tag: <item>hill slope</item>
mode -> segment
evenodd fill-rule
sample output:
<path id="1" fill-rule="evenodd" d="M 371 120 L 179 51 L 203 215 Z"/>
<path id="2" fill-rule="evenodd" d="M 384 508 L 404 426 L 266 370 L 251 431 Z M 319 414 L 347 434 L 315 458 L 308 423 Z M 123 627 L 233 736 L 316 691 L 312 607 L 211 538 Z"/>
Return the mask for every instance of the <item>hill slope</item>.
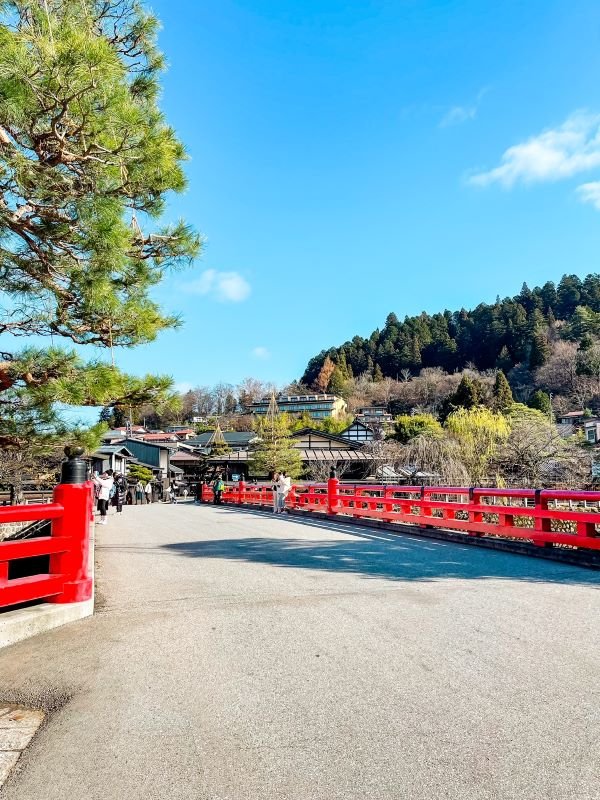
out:
<path id="1" fill-rule="evenodd" d="M 354 376 L 365 373 L 394 378 L 409 370 L 415 376 L 424 367 L 439 367 L 450 373 L 471 365 L 480 370 L 500 368 L 507 372 L 520 363 L 532 371 L 543 365 L 550 355 L 553 342 L 563 339 L 588 347 L 600 333 L 600 274 L 590 274 L 582 280 L 577 275 L 564 275 L 557 287 L 552 281 L 530 290 L 524 283 L 520 293 L 512 298 L 498 299 L 492 305 L 482 303 L 472 310 L 445 311 L 431 315 L 424 313 L 401 320 L 393 313 L 389 314 L 382 330 L 376 329 L 367 339 L 357 336 L 340 346 L 324 350 L 309 361 L 301 380 L 303 384 L 314 385 L 327 356 L 336 364 L 345 363 Z"/>

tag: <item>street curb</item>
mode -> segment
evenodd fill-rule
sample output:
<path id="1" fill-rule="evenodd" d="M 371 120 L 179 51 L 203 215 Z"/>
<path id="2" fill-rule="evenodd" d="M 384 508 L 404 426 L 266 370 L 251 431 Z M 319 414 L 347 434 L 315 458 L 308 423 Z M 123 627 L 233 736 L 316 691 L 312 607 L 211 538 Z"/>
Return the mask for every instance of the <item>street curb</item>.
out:
<path id="1" fill-rule="evenodd" d="M 416 526 L 406 523 L 394 523 L 363 518 L 359 519 L 340 514 L 333 514 L 295 509 L 287 509 L 288 515 L 293 516 L 311 518 L 387 531 L 399 536 L 407 535 L 499 551 L 512 554 L 545 559 L 593 570 L 600 570 L 600 554 L 579 550 L 572 550 L 555 547 L 543 547 L 528 543 L 483 536 L 475 536 L 454 531 Z M 256 511 L 266 515 L 273 515 L 267 507 L 223 502 L 223 506 L 249 511 Z"/>
<path id="2" fill-rule="evenodd" d="M 94 599 L 81 602 L 64 604 L 43 603 L 33 606 L 5 612 L 0 618 L 0 648 L 6 647 L 41 633 L 48 631 L 66 624 L 92 615 L 94 610 Z"/>

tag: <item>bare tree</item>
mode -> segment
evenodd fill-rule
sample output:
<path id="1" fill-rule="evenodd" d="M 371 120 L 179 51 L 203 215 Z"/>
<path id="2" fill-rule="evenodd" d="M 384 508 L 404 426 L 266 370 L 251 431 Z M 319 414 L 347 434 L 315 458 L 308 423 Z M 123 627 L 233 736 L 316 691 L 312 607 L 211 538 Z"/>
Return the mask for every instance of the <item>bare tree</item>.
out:
<path id="1" fill-rule="evenodd" d="M 231 384 L 223 383 L 218 383 L 213 388 L 211 393 L 213 401 L 213 413 L 219 415 L 224 414 L 228 409 L 229 399 L 234 396 L 234 388 Z"/>
<path id="2" fill-rule="evenodd" d="M 510 434 L 498 451 L 495 461 L 497 471 L 508 485 L 528 487 L 540 487 L 559 486 L 565 488 L 583 487 L 591 482 L 591 457 L 589 451 L 574 437 L 564 438 L 559 432 L 556 426 L 540 413 L 532 410 L 520 412 L 512 416 Z"/>
<path id="3" fill-rule="evenodd" d="M 269 389 L 267 384 L 252 377 L 247 377 L 237 387 L 237 395 L 240 406 L 244 409 L 265 397 L 269 395 Z"/>
<path id="4" fill-rule="evenodd" d="M 331 468 L 334 462 L 320 461 L 315 461 L 310 463 L 307 472 L 309 478 L 316 482 L 325 482 L 329 479 Z M 336 471 L 336 476 L 340 479 L 347 474 L 354 462 L 348 461 L 337 461 L 335 465 Z"/>
<path id="5" fill-rule="evenodd" d="M 568 394 L 573 392 L 577 377 L 577 354 L 578 348 L 575 343 L 564 341 L 557 341 L 554 346 L 552 354 L 546 363 L 535 372 L 535 386 L 551 393 Z"/>
<path id="6" fill-rule="evenodd" d="M 422 435 L 414 438 L 405 445 L 399 445 L 401 458 L 404 467 L 412 471 L 415 476 L 420 472 L 435 476 L 434 480 L 445 485 L 466 485 L 469 481 L 469 473 L 461 458 L 460 449 L 456 441 L 448 437 L 437 437 Z"/>

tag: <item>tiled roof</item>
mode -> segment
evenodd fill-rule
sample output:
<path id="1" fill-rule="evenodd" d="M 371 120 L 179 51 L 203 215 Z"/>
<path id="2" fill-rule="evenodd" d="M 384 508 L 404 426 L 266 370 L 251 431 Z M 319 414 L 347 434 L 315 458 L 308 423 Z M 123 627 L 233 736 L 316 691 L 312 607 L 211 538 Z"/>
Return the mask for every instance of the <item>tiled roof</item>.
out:
<path id="1" fill-rule="evenodd" d="M 233 431 L 223 431 L 222 434 L 227 444 L 232 445 L 246 445 L 248 444 L 257 437 L 254 431 L 247 432 Z M 207 444 L 214 433 L 214 431 L 207 431 L 192 438 L 187 441 L 187 445 L 192 445 L 203 446 Z"/>
<path id="2" fill-rule="evenodd" d="M 93 455 L 99 454 L 103 455 L 104 454 L 109 455 L 114 453 L 121 454 L 121 453 L 130 456 L 134 456 L 128 448 L 123 445 L 103 445 L 99 447 Z"/>
<path id="3" fill-rule="evenodd" d="M 176 462 L 189 462 L 200 461 L 202 460 L 200 456 L 196 454 L 192 453 L 188 451 L 178 451 L 170 457 L 171 463 Z"/>
<path id="4" fill-rule="evenodd" d="M 372 461 L 372 456 L 360 450 L 342 449 L 334 449 L 322 448 L 320 449 L 298 449 L 302 461 L 309 462 L 326 462 L 349 461 Z M 211 456 L 209 460 L 221 463 L 226 462 L 245 462 L 251 459 L 252 455 L 248 450 L 241 450 L 220 455 Z"/>
<path id="5" fill-rule="evenodd" d="M 142 441 L 171 441 L 175 442 L 177 440 L 177 436 L 173 433 L 154 433 L 152 434 L 141 434 L 138 438 Z"/>

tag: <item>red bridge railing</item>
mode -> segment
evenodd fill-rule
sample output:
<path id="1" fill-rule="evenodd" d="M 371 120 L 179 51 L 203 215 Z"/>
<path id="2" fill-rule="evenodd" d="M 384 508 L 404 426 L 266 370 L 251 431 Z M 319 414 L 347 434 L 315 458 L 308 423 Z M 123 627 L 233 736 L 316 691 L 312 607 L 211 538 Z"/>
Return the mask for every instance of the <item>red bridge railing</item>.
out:
<path id="1" fill-rule="evenodd" d="M 463 532 L 473 536 L 490 536 L 529 541 L 542 546 L 564 546 L 600 550 L 600 492 L 552 490 L 366 485 L 341 484 L 338 479 L 331 479 L 326 483 L 294 485 L 286 500 L 286 508 L 337 515 L 357 519 L 369 519 Z M 273 507 L 273 491 L 270 484 L 250 485 L 241 482 L 226 487 L 222 497 L 225 503 L 265 507 Z M 209 503 L 213 500 L 212 488 L 203 486 L 202 500 Z"/>
<path id="2" fill-rule="evenodd" d="M 44 520 L 51 520 L 51 535 L 22 540 L 0 542 L 0 608 L 42 599 L 55 603 L 68 603 L 87 600 L 92 597 L 93 588 L 88 565 L 89 557 L 90 524 L 93 508 L 93 484 L 85 480 L 86 463 L 75 455 L 63 464 L 61 483 L 55 488 L 52 503 L 0 507 L 0 524 Z M 17 560 L 39 556 L 49 556 L 49 572 L 25 577 L 11 577 L 11 564 Z"/>

